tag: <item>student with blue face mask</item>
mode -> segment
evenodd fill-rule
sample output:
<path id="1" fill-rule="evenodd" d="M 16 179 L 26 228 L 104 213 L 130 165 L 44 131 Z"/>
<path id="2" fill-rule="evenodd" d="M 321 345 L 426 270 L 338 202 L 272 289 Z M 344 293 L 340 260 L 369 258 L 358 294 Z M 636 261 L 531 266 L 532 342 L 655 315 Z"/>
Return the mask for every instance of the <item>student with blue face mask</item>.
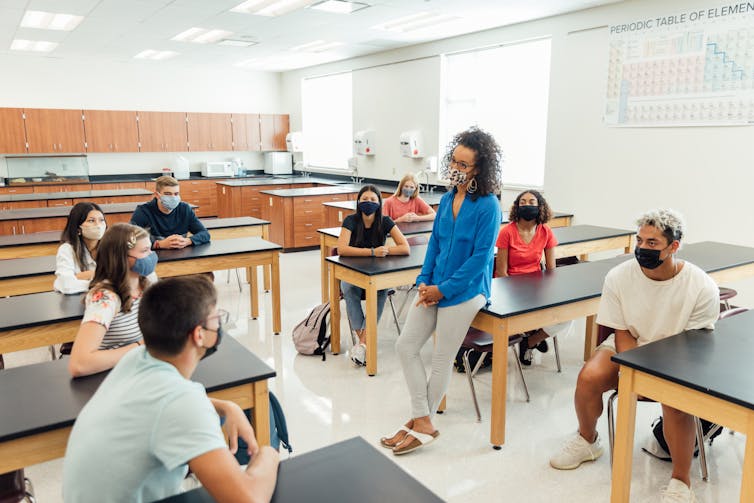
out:
<path id="1" fill-rule="evenodd" d="M 404 176 L 400 181 L 395 193 L 390 197 L 385 200 L 383 210 L 385 215 L 389 216 L 397 223 L 405 222 L 432 221 L 435 217 L 435 212 L 419 195 L 419 185 L 415 176 L 411 173 Z"/>
<path id="2" fill-rule="evenodd" d="M 338 253 L 342 256 L 356 256 L 382 258 L 391 255 L 408 255 L 410 251 L 408 242 L 391 218 L 382 214 L 382 202 L 380 190 L 372 185 L 365 185 L 359 192 L 357 198 L 357 208 L 355 213 L 347 216 L 343 221 L 341 232 L 338 241 Z M 365 318 L 361 302 L 365 290 L 341 280 L 341 290 L 346 303 L 346 310 L 352 328 L 360 341 L 350 351 L 349 356 L 356 365 L 362 366 L 366 365 L 366 344 Z M 379 290 L 377 300 L 379 320 L 386 300 L 386 290 Z M 394 246 L 386 246 L 386 240 L 389 235 L 393 240 Z"/>
<path id="3" fill-rule="evenodd" d="M 138 307 L 144 289 L 157 279 L 154 273 L 158 255 L 152 250 L 149 235 L 143 228 L 119 222 L 107 230 L 99 243 L 97 263 L 90 289 L 85 299 L 85 312 L 72 349 L 68 368 L 73 377 L 97 373 L 112 368 L 126 353 L 142 344 L 142 336 L 138 323 Z"/>
<path id="4" fill-rule="evenodd" d="M 131 223 L 139 226 L 149 231 L 154 249 L 164 249 L 169 248 L 178 249 L 210 242 L 209 233 L 188 204 L 181 201 L 179 183 L 175 178 L 168 176 L 160 176 L 155 183 L 155 198 L 150 202 L 138 205 L 131 219 Z M 191 236 L 187 237 L 189 232 Z"/>

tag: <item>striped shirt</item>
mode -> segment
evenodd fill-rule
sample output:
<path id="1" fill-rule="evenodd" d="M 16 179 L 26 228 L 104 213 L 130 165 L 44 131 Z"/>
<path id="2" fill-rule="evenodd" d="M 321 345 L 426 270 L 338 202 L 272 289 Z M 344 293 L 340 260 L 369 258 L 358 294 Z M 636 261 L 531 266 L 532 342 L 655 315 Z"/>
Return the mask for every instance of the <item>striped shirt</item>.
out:
<path id="1" fill-rule="evenodd" d="M 121 312 L 121 300 L 116 293 L 106 289 L 98 289 L 89 291 L 86 297 L 85 304 L 85 311 L 82 323 L 89 322 L 94 322 L 104 326 L 107 330 L 98 349 L 102 350 L 113 349 L 137 342 L 142 336 L 138 323 L 138 309 L 140 298 L 133 299 L 130 312 Z"/>

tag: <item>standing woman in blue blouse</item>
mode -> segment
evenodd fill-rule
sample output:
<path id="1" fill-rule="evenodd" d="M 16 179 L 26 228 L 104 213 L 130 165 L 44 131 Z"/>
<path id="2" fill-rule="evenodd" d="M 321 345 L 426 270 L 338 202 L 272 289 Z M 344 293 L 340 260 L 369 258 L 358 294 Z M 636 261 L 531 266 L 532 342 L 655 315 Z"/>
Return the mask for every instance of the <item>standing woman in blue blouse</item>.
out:
<path id="1" fill-rule="evenodd" d="M 381 444 L 399 454 L 410 452 L 434 440 L 439 434 L 431 422 L 449 385 L 453 360 L 477 312 L 488 303 L 494 264 L 494 243 L 502 221 L 498 197 L 501 172 L 501 150 L 492 136 L 476 127 L 457 135 L 450 144 L 443 163 L 445 177 L 450 180 L 452 189 L 442 197 L 434 223 L 422 270 L 416 281 L 418 292 L 396 346 L 410 395 L 411 418 L 391 436 L 381 438 Z M 434 331 L 437 335 L 429 379 L 419 353 Z"/>

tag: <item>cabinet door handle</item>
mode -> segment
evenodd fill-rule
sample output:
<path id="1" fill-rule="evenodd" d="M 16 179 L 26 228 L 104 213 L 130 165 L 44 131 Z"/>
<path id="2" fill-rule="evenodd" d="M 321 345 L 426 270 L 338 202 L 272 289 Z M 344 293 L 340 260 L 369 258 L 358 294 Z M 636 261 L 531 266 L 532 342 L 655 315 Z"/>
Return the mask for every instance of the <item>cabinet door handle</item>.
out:
<path id="1" fill-rule="evenodd" d="M 16 235 L 17 231 L 16 233 L 16 226 L 13 226 L 12 229 L 12 234 L 15 235 Z"/>
<path id="2" fill-rule="evenodd" d="M 314 200 L 310 199 L 304 199 L 304 202 L 311 202 Z"/>
<path id="3" fill-rule="evenodd" d="M 25 225 L 22 225 L 22 234 L 25 234 Z"/>

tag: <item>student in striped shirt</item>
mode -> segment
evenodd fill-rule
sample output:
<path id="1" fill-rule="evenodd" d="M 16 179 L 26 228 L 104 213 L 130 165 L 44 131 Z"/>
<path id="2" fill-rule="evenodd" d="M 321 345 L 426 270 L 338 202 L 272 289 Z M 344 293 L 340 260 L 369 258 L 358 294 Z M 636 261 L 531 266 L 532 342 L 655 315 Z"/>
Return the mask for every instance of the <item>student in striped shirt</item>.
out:
<path id="1" fill-rule="evenodd" d="M 85 313 L 74 343 L 68 367 L 72 377 L 88 375 L 111 369 L 126 353 L 142 344 L 142 336 L 138 323 L 138 306 L 144 289 L 155 279 L 154 272 L 158 257 L 151 249 L 150 237 L 146 230 L 130 224 L 120 223 L 108 228 L 99 245 L 97 263 L 90 289 L 85 299 Z"/>

